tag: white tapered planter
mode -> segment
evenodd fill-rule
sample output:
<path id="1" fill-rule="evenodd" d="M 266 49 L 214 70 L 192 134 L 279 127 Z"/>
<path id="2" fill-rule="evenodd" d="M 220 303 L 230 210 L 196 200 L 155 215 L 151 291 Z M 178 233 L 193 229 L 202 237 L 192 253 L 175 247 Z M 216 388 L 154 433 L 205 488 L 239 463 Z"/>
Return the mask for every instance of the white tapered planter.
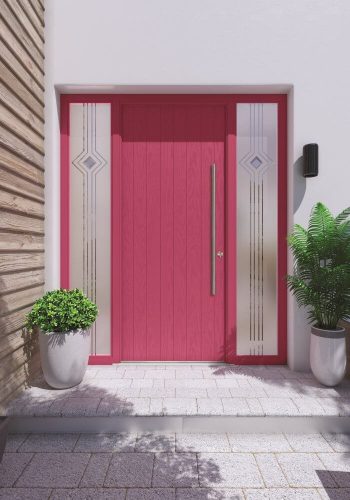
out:
<path id="1" fill-rule="evenodd" d="M 74 330 L 62 333 L 50 332 L 52 333 L 39 332 L 39 338 L 41 363 L 45 380 L 51 387 L 59 389 L 69 388 L 79 384 L 83 379 L 87 368 L 90 349 L 90 330 Z"/>
<path id="2" fill-rule="evenodd" d="M 312 326 L 311 331 L 310 356 L 311 369 L 314 375 L 319 382 L 326 386 L 332 387 L 338 385 L 343 379 L 345 375 L 346 365 L 346 350 L 345 329 L 341 328 L 334 330 L 328 330 L 322 329 Z"/>

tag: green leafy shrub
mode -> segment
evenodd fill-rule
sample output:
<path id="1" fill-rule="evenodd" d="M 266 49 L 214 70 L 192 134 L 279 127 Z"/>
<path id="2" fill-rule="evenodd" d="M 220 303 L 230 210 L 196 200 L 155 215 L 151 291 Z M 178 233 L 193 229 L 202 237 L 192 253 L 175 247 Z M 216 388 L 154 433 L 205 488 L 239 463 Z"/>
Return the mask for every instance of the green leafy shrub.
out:
<path id="1" fill-rule="evenodd" d="M 315 326 L 325 329 L 336 329 L 339 320 L 347 318 L 350 314 L 350 207 L 341 212 L 338 216 L 334 217 L 326 206 L 321 203 L 317 203 L 312 210 L 307 230 L 299 225 L 295 225 L 293 232 L 288 238 L 288 242 L 292 250 L 295 262 L 294 275 L 287 277 L 288 286 L 296 298 L 298 305 L 309 308 L 309 319 Z"/>
<path id="2" fill-rule="evenodd" d="M 96 319 L 98 312 L 97 306 L 90 300 L 86 296 L 81 290 L 77 289 L 68 290 L 64 289 L 60 289 L 47 292 L 43 297 L 36 301 L 30 312 L 27 316 L 26 326 L 31 332 L 35 327 L 44 332 L 64 332 L 79 329 L 87 329 L 93 324 Z"/>

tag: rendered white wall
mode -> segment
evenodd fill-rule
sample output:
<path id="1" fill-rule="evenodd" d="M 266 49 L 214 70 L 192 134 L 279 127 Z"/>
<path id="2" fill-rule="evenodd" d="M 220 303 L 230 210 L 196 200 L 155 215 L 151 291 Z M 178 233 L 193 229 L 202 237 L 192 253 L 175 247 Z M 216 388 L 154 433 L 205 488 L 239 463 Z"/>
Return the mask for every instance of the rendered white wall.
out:
<path id="1" fill-rule="evenodd" d="M 63 92 L 98 90 L 102 92 L 135 91 L 208 92 L 289 90 L 289 223 L 306 223 L 312 205 L 317 201 L 324 201 L 334 212 L 343 208 L 350 203 L 350 161 L 347 148 L 350 130 L 350 66 L 348 62 L 348 50 L 350 46 L 350 1 L 343 0 L 206 0 L 46 0 L 46 182 L 47 288 L 59 287 L 59 162 L 58 93 Z M 308 369 L 308 329 L 303 315 L 289 298 L 288 338 L 289 364 L 294 369 Z M 303 144 L 318 141 L 320 148 L 320 176 L 306 181 L 296 171 Z"/>

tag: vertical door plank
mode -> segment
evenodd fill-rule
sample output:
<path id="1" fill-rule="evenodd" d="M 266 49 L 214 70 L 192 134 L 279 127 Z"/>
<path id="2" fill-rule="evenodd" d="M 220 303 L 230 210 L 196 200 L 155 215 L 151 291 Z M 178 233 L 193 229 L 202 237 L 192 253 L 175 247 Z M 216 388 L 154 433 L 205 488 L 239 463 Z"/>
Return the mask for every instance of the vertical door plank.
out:
<path id="1" fill-rule="evenodd" d="M 201 189 L 201 177 L 202 171 L 201 166 L 202 162 L 201 157 L 201 140 L 200 136 L 201 124 L 201 108 L 198 106 L 190 106 L 187 121 L 188 140 L 187 151 L 187 184 L 186 188 L 187 194 L 187 358 L 193 360 L 201 360 L 201 332 L 202 328 L 201 319 L 202 272 L 202 246 L 201 242 L 202 224 Z"/>
<path id="2" fill-rule="evenodd" d="M 186 217 L 186 204 L 187 200 L 186 189 L 186 177 L 187 173 L 186 160 L 187 147 L 184 133 L 186 121 L 186 107 L 177 106 L 174 112 L 174 220 L 174 358 L 177 360 L 186 360 L 187 330 L 186 312 L 187 296 L 186 278 L 187 264 L 187 240 Z"/>
<path id="3" fill-rule="evenodd" d="M 174 166 L 173 117 L 173 109 L 172 105 L 162 106 L 161 127 L 161 219 L 161 290 L 160 294 L 161 306 L 161 360 L 174 360 L 174 355 L 174 277 L 174 183 Z"/>
<path id="4" fill-rule="evenodd" d="M 134 216 L 133 207 L 133 187 L 134 170 L 133 160 L 134 146 L 132 140 L 132 129 L 134 121 L 134 114 L 132 110 L 125 108 L 123 115 L 123 136 L 122 159 L 122 262 L 122 330 L 123 334 L 122 351 L 122 360 L 132 360 L 134 355 L 133 349 L 134 337 L 134 271 L 133 266 L 134 262 L 133 253 L 134 248 L 133 233 Z"/>
<path id="5" fill-rule="evenodd" d="M 216 107 L 214 117 L 214 136 L 215 158 L 217 166 L 217 192 L 216 209 L 217 231 L 216 235 L 217 241 L 217 245 L 216 250 L 225 252 L 225 229 L 224 223 L 225 219 L 225 199 L 224 195 L 225 191 L 225 153 L 224 146 L 225 128 L 224 109 L 220 107 Z M 216 257 L 217 291 L 215 303 L 215 318 L 214 345 L 214 349 L 212 353 L 212 359 L 223 361 L 225 357 L 225 338 L 224 334 L 225 328 L 224 304 L 225 298 L 225 253 L 222 259 Z"/>
<path id="6" fill-rule="evenodd" d="M 149 360 L 160 360 L 160 248 L 160 140 L 160 106 L 149 106 L 147 112 L 146 126 L 149 136 L 149 140 L 147 146 L 147 356 Z"/>
<path id="7" fill-rule="evenodd" d="M 214 342 L 215 314 L 215 296 L 211 296 L 211 236 L 212 232 L 211 225 L 211 165 L 216 161 L 213 140 L 214 114 L 214 107 L 203 109 L 201 126 L 202 130 L 202 178 L 201 183 L 202 189 L 201 193 L 202 203 L 202 244 L 201 248 L 202 254 L 202 321 L 201 351 L 202 355 L 202 360 L 209 360 L 213 359 Z"/>
<path id="8" fill-rule="evenodd" d="M 146 326 L 147 308 L 147 198 L 147 131 L 145 125 L 146 114 L 144 106 L 135 108 L 134 123 L 134 134 L 133 138 L 134 142 L 134 225 L 133 229 L 134 253 L 134 360 L 144 360 L 147 350 L 147 330 Z"/>

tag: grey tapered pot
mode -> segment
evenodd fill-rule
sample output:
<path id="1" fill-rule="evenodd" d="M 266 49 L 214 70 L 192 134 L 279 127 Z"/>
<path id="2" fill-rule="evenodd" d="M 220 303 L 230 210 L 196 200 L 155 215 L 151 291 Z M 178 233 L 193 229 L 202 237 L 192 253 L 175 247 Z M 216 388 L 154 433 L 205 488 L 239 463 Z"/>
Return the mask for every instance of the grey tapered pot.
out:
<path id="1" fill-rule="evenodd" d="M 345 374 L 347 361 L 346 356 L 346 333 L 344 328 L 339 328 L 335 330 L 330 330 L 322 329 L 312 326 L 311 330 L 310 353 L 310 363 L 312 372 L 318 381 L 324 385 L 329 387 L 333 387 L 339 384 L 343 379 Z"/>
<path id="2" fill-rule="evenodd" d="M 87 368 L 90 351 L 90 330 L 73 330 L 71 331 L 59 333 L 55 332 L 40 332 L 39 337 L 41 364 L 45 380 L 52 387 L 58 389 L 66 389 L 78 385 L 83 379 Z"/>

